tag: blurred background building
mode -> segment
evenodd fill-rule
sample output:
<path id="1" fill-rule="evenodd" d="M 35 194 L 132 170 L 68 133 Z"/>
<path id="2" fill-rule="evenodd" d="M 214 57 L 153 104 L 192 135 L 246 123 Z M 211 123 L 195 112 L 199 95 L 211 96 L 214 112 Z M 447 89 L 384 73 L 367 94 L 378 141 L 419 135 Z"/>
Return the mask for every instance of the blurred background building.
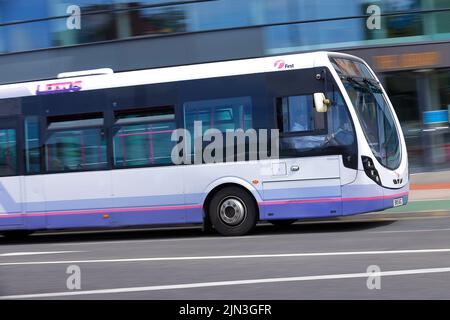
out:
<path id="1" fill-rule="evenodd" d="M 121 71 L 156 67 L 319 50 L 330 50 L 346 52 L 362 57 L 375 69 L 389 94 L 402 124 L 407 142 L 412 172 L 450 169 L 450 134 L 449 123 L 450 101 L 450 0 L 268 0 L 205 0 L 201 1 L 149 0 L 0 0 L 0 84 L 51 78 L 62 72 L 108 67 L 117 72 Z M 67 9 L 71 4 L 82 7 L 81 30 L 68 30 L 67 25 Z M 382 15 L 380 29 L 370 30 L 366 25 L 367 8 L 371 5 L 379 5 Z"/>

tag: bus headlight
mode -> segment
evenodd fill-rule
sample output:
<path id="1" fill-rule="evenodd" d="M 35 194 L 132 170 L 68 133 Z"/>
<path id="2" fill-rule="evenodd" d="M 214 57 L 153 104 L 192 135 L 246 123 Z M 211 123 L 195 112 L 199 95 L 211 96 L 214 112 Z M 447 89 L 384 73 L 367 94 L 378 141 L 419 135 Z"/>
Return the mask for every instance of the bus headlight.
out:
<path id="1" fill-rule="evenodd" d="M 369 157 L 365 156 L 361 156 L 364 169 L 365 172 L 367 176 L 379 185 L 381 185 L 381 180 L 379 176 L 378 172 L 375 167 L 373 160 Z"/>

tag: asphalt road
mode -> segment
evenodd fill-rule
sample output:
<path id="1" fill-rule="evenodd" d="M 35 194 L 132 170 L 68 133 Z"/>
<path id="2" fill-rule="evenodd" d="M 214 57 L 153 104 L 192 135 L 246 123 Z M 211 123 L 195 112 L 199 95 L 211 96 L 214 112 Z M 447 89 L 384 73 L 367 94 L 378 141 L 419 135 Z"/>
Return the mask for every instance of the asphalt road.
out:
<path id="1" fill-rule="evenodd" d="M 429 213 L 417 215 L 369 215 L 337 221 L 301 223 L 282 229 L 262 224 L 249 236 L 227 238 L 209 234 L 204 235 L 199 228 L 178 228 L 97 232 L 41 233 L 19 242 L 9 242 L 0 237 L 0 299 L 18 298 L 43 299 L 227 299 L 450 299 L 450 215 Z M 68 266 L 79 266 L 81 290 L 67 289 Z M 381 278 L 368 278 L 367 267 L 377 265 L 381 273 Z M 379 285 L 380 289 L 368 289 L 368 282 L 373 288 Z"/>

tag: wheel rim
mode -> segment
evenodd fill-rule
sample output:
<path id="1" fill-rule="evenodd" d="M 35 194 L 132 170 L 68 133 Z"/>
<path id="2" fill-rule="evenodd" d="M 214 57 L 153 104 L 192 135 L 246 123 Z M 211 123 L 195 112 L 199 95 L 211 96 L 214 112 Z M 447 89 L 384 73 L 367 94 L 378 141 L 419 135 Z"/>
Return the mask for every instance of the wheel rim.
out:
<path id="1" fill-rule="evenodd" d="M 247 209 L 244 202 L 240 199 L 236 197 L 231 197 L 224 199 L 221 203 L 219 207 L 219 216 L 222 221 L 227 225 L 234 226 L 238 225 L 243 222 L 247 214 Z"/>

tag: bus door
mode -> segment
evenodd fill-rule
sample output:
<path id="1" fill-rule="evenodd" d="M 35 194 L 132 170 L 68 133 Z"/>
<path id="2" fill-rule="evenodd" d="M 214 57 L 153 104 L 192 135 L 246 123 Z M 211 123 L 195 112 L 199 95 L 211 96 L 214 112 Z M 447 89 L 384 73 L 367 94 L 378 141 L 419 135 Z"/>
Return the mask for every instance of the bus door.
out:
<path id="1" fill-rule="evenodd" d="M 276 219 L 301 218 L 311 216 L 329 216 L 340 215 L 342 211 L 342 201 L 340 175 L 340 166 L 341 160 L 339 155 L 327 155 L 324 148 L 328 132 L 327 113 L 316 112 L 313 106 L 313 94 L 290 96 L 279 98 L 277 102 L 277 123 L 280 134 L 280 152 L 279 159 L 270 161 L 271 168 L 266 172 L 270 173 L 264 178 L 263 186 L 264 190 L 264 202 L 268 203 L 267 210 L 267 218 Z"/>
<path id="2" fill-rule="evenodd" d="M 19 174 L 19 162 L 20 156 L 18 156 L 20 150 L 17 141 L 21 141 L 18 137 L 20 134 L 18 125 L 19 121 L 16 117 L 1 117 L 0 120 L 0 229 L 5 226 L 23 225 L 22 196 L 22 178 Z"/>
<path id="3" fill-rule="evenodd" d="M 112 215 L 112 222 L 116 226 L 181 223 L 186 222 L 186 216 L 183 178 L 184 166 L 172 166 L 171 152 L 176 143 L 171 140 L 172 131 L 176 129 L 174 106 L 165 106 L 163 107 L 152 107 L 147 109 L 116 111 L 112 135 L 113 165 L 116 169 L 112 171 L 111 181 L 113 195 L 113 204 L 117 209 Z"/>

